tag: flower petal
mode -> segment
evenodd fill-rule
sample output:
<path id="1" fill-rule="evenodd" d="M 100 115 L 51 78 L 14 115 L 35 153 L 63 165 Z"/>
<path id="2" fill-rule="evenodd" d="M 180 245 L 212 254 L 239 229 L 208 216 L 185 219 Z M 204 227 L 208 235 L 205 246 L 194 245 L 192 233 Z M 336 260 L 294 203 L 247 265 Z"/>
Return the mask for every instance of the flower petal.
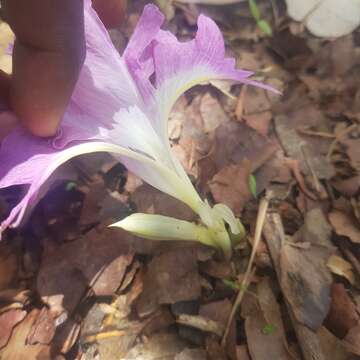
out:
<path id="1" fill-rule="evenodd" d="M 157 126 L 164 135 L 167 134 L 167 120 L 172 107 L 178 98 L 187 90 L 196 85 L 208 82 L 212 80 L 231 80 L 262 87 L 273 91 L 277 91 L 270 86 L 248 79 L 254 72 L 235 69 L 235 59 L 231 58 L 225 58 L 225 51 L 223 37 L 217 25 L 208 17 L 200 15 L 198 19 L 198 30 L 195 39 L 189 42 L 181 43 L 169 32 L 162 31 L 157 35 L 153 53 L 154 53 L 154 58 L 156 82 L 156 91 L 155 96 L 158 113 Z"/>
<path id="2" fill-rule="evenodd" d="M 143 103 L 142 98 L 124 60 L 120 56 L 112 43 L 107 31 L 91 5 L 91 1 L 87 0 L 84 7 L 84 14 L 86 45 L 86 55 L 85 62 L 74 90 L 71 101 L 63 119 L 60 131 L 53 141 L 53 145 L 58 148 L 64 147 L 72 141 L 101 137 L 101 128 L 112 128 L 114 116 L 120 108 Z"/>
<path id="3" fill-rule="evenodd" d="M 151 120 L 152 125 L 166 149 L 166 153 L 171 153 L 168 139 L 167 126 L 168 118 L 171 110 L 178 97 L 191 87 L 216 80 L 229 80 L 259 86 L 273 91 L 277 91 L 270 86 L 248 79 L 254 72 L 235 69 L 235 60 L 231 58 L 225 58 L 225 49 L 222 35 L 216 24 L 209 18 L 201 15 L 198 20 L 198 29 L 195 39 L 181 44 L 170 32 L 159 30 L 164 18 L 154 5 L 146 6 L 134 33 L 134 42 L 132 40 L 123 54 L 130 72 L 140 89 L 144 102 L 143 110 Z M 185 179 L 187 177 L 178 159 L 171 155 L 171 162 L 179 176 Z"/>
<path id="4" fill-rule="evenodd" d="M 17 130 L 2 143 L 0 158 L 1 165 L 0 172 L 0 188 L 18 184 L 30 184 L 25 196 L 17 206 L 13 208 L 8 218 L 1 224 L 0 233 L 10 225 L 14 227 L 19 225 L 29 204 L 38 201 L 37 196 L 41 186 L 61 164 L 76 156 L 87 153 L 100 152 L 109 152 L 118 155 L 129 167 L 133 171 L 147 182 L 174 197 L 186 202 L 192 207 L 196 209 L 200 200 L 193 187 L 185 187 L 181 179 L 166 167 L 145 155 L 114 144 L 97 141 L 79 143 L 59 151 L 48 146 L 47 140 L 31 137 L 22 130 Z"/>
<path id="5" fill-rule="evenodd" d="M 250 79 L 249 78 L 254 72 L 235 69 L 235 58 L 225 58 L 225 49 L 222 35 L 216 24 L 208 17 L 200 15 L 198 19 L 198 30 L 194 40 L 186 42 L 179 42 L 175 36 L 167 31 L 159 30 L 164 19 L 154 5 L 146 6 L 135 32 L 134 41 L 130 43 L 124 54 L 127 65 L 132 75 L 138 84 L 141 77 L 141 87 L 147 89 L 141 93 L 146 95 L 145 101 L 147 105 L 147 112 L 156 117 L 155 129 L 163 139 L 167 138 L 167 121 L 169 113 L 177 98 L 187 90 L 195 85 L 204 83 L 214 80 L 231 80 L 262 87 L 277 92 L 272 87 Z M 154 75 L 155 85 L 149 80 Z M 138 45 L 134 42 L 138 38 Z"/>
<path id="6" fill-rule="evenodd" d="M 84 5 L 85 32 L 86 38 L 86 58 L 70 103 L 66 111 L 57 136 L 52 139 L 40 139 L 27 134 L 23 129 L 19 128 L 12 132 L 3 142 L 0 149 L 0 188 L 22 184 L 29 185 L 26 195 L 22 200 L 12 211 L 8 219 L 3 223 L 3 228 L 11 224 L 18 225 L 22 218 L 29 202 L 35 202 L 40 188 L 54 170 L 64 161 L 64 155 L 67 160 L 66 153 L 71 157 L 79 155 L 67 147 L 79 141 L 102 140 L 114 123 L 114 116 L 122 106 L 127 106 L 142 103 L 142 99 L 124 61 L 113 46 L 106 30 L 95 12 L 91 7 L 91 0 L 85 0 Z M 91 143 L 85 152 L 98 151 Z M 64 148 L 64 152 L 59 151 Z"/>
<path id="7" fill-rule="evenodd" d="M 164 21 L 164 16 L 157 7 L 151 4 L 145 5 L 145 7 L 132 36 L 124 52 L 123 56 L 129 69 L 129 70 L 137 84 L 138 88 L 144 99 L 150 99 L 153 95 L 153 87 L 149 79 L 154 71 L 154 63 L 152 55 L 152 43 L 156 36 L 160 32 L 160 27 Z"/>

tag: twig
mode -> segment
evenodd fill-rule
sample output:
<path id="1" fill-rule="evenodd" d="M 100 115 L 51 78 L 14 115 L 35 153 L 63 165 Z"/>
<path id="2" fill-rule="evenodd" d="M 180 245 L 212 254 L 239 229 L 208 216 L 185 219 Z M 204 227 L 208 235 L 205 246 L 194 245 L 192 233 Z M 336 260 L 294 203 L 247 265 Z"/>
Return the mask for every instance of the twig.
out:
<path id="1" fill-rule="evenodd" d="M 337 137 L 334 134 L 330 133 L 313 131 L 306 128 L 298 128 L 295 130 L 301 134 L 311 136 L 320 137 L 329 139 L 333 139 Z"/>
<path id="2" fill-rule="evenodd" d="M 177 323 L 188 326 L 196 328 L 201 330 L 204 331 L 216 334 L 220 337 L 223 335 L 224 331 L 224 327 L 220 324 L 217 322 L 210 319 L 208 319 L 202 316 L 189 315 L 185 314 L 181 314 L 176 320 Z"/>
<path id="3" fill-rule="evenodd" d="M 274 213 L 266 215 L 266 220 L 264 228 L 264 234 L 277 275 L 280 283 L 281 276 L 280 259 L 281 249 L 285 240 L 285 235 L 279 214 Z M 293 314 L 291 306 L 285 299 L 285 302 L 295 331 L 305 360 L 326 360 L 317 335 L 317 334 L 306 326 L 298 322 Z"/>
<path id="4" fill-rule="evenodd" d="M 250 280 L 255 272 L 255 267 L 253 270 L 252 267 L 256 253 L 256 251 L 260 241 L 262 232 L 269 203 L 272 196 L 272 192 L 267 192 L 264 198 L 261 200 L 258 212 L 257 217 L 255 232 L 254 241 L 250 258 L 247 268 L 236 299 L 227 322 L 226 328 L 222 339 L 221 346 L 225 347 L 228 334 L 230 330 L 231 324 L 239 306 L 241 303 L 250 281 Z"/>

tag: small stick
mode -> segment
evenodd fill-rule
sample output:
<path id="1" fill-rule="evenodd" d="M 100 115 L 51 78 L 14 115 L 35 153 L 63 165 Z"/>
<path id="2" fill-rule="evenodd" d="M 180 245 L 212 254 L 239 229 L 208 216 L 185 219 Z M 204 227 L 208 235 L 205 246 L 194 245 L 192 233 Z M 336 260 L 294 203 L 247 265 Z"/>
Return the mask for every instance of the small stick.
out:
<path id="1" fill-rule="evenodd" d="M 243 279 L 241 286 L 234 304 L 230 313 L 222 340 L 221 344 L 224 348 L 226 344 L 226 340 L 230 330 L 231 324 L 239 306 L 241 303 L 250 281 L 250 280 L 255 272 L 255 267 L 253 270 L 252 267 L 256 253 L 256 251 L 260 241 L 262 232 L 269 203 L 272 196 L 272 192 L 267 192 L 264 198 L 261 200 L 257 216 L 254 240 L 253 246 L 248 266 Z"/>
<path id="2" fill-rule="evenodd" d="M 193 315 L 181 314 L 176 320 L 177 323 L 188 326 L 196 328 L 206 332 L 214 333 L 220 337 L 223 335 L 224 331 L 224 327 L 220 324 L 217 322 L 198 315 L 197 316 Z"/>
<path id="3" fill-rule="evenodd" d="M 279 282 L 280 283 L 281 276 L 280 259 L 281 249 L 285 240 L 285 235 L 279 214 L 274 213 L 266 215 L 266 220 L 264 228 L 264 234 Z M 297 321 L 293 313 L 290 305 L 285 298 L 286 305 L 300 346 L 305 360 L 326 360 L 317 335 L 314 331 Z"/>
<path id="4" fill-rule="evenodd" d="M 326 138 L 331 139 L 337 138 L 336 137 L 334 134 L 330 133 L 313 131 L 306 128 L 297 128 L 296 130 L 301 134 L 310 136 Z"/>

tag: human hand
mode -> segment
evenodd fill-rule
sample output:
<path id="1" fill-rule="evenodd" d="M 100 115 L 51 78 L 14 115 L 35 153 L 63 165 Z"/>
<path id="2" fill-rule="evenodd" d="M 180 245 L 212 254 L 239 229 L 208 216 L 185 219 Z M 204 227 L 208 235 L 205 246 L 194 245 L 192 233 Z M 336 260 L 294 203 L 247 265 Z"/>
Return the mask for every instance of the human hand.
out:
<path id="1" fill-rule="evenodd" d="M 45 137 L 54 135 L 60 123 L 67 105 L 70 99 L 85 57 L 85 44 L 83 10 L 83 0 L 2 0 L 2 6 L 5 17 L 15 34 L 16 38 L 13 54 L 13 70 L 12 77 L 0 71 L 0 101 L 7 104 L 15 113 L 22 123 L 32 134 Z M 106 26 L 113 26 L 122 19 L 127 0 L 93 0 L 94 5 Z M 0 117 L 0 140 L 15 123 L 15 117 Z"/>

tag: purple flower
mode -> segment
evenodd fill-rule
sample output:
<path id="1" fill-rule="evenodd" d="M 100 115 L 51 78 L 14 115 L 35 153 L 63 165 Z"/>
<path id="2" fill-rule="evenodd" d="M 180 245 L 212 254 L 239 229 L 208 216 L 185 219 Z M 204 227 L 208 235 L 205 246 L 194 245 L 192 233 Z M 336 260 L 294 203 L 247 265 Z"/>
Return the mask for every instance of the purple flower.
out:
<path id="1" fill-rule="evenodd" d="M 27 208 L 31 206 L 38 200 L 40 188 L 60 165 L 74 156 L 86 153 L 105 151 L 110 152 L 136 174 L 151 185 L 187 204 L 198 213 L 206 226 L 213 227 L 216 221 L 228 222 L 236 233 L 237 222 L 230 209 L 221 204 L 211 209 L 198 195 L 178 160 L 172 154 L 167 134 L 167 120 L 172 107 L 180 95 L 193 86 L 215 80 L 230 80 L 274 90 L 270 87 L 249 79 L 253 72 L 234 69 L 235 59 L 225 57 L 224 41 L 218 27 L 211 19 L 201 15 L 198 20 L 198 30 L 194 40 L 183 43 L 179 42 L 174 35 L 160 29 L 164 19 L 158 8 L 147 4 L 122 58 L 113 46 L 106 30 L 87 0 L 85 4 L 86 59 L 73 95 L 56 137 L 49 139 L 38 138 L 30 135 L 20 127 L 11 133 L 1 144 L 0 155 L 0 188 L 22 184 L 28 185 L 26 194 L 1 225 L 0 232 L 10 226 L 15 227 L 19 225 Z"/>

